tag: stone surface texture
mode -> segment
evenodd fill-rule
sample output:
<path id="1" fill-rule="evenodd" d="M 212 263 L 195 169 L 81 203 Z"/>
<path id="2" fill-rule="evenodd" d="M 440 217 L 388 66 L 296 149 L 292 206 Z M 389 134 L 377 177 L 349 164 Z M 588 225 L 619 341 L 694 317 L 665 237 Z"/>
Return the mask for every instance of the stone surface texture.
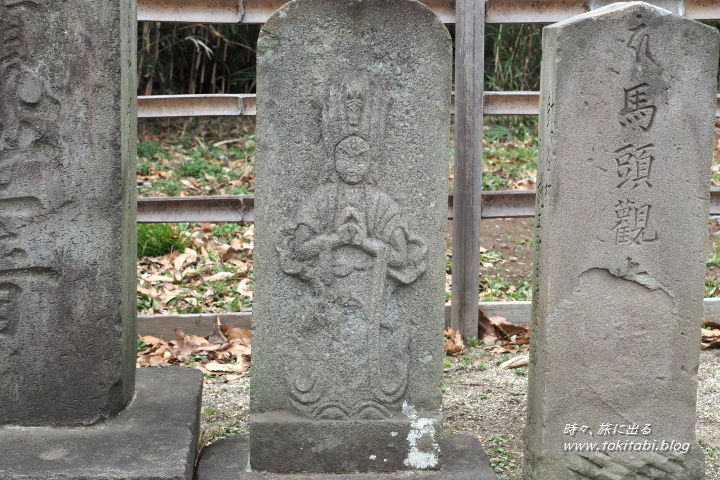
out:
<path id="1" fill-rule="evenodd" d="M 369 480 L 387 480 L 400 478 L 438 480 L 497 480 L 497 476 L 492 469 L 477 436 L 462 434 L 443 435 L 442 441 L 443 463 L 441 470 L 420 470 L 388 473 L 338 474 L 269 474 L 265 472 L 254 472 L 248 468 L 249 448 L 249 437 L 240 435 L 234 436 L 211 445 L 203 450 L 198 466 L 197 480 L 213 480 L 217 479 L 232 480 L 238 479 L 257 480 L 348 480 L 356 479 Z"/>
<path id="2" fill-rule="evenodd" d="M 199 414 L 202 391 L 202 374 L 196 370 L 175 368 L 142 368 L 137 371 L 137 392 L 130 405 L 114 418 L 90 427 L 31 428 L 0 427 L 0 480 L 41 480 L 52 479 L 77 480 L 192 480 L 199 433 Z"/>
<path id="3" fill-rule="evenodd" d="M 449 33 L 430 9 L 413 0 L 294 0 L 277 11 L 264 26 L 258 43 L 258 130 L 253 362 L 251 413 L 251 462 L 255 470 L 329 472 L 379 471 L 419 468 L 439 468 L 444 268 L 450 87 L 452 54 Z M 384 463 L 387 447 L 396 453 Z"/>
<path id="4" fill-rule="evenodd" d="M 525 458 L 526 480 L 633 478 L 692 480 L 703 478 L 703 450 L 695 439 L 696 374 L 698 369 L 709 194 L 709 180 L 717 87 L 718 31 L 641 2 L 611 5 L 543 29 L 543 59 L 535 243 L 536 251 Z M 566 452 L 576 441 L 578 445 L 596 444 L 601 451 Z"/>
<path id="5" fill-rule="evenodd" d="M 78 0 L 27 0 L 0 2 L 0 244 L 0 384 L 0 425 L 51 426 L 89 425 L 120 412 L 133 396 L 135 368 L 135 150 L 136 146 L 135 49 L 136 16 L 134 2 L 123 0 L 90 2 Z"/>

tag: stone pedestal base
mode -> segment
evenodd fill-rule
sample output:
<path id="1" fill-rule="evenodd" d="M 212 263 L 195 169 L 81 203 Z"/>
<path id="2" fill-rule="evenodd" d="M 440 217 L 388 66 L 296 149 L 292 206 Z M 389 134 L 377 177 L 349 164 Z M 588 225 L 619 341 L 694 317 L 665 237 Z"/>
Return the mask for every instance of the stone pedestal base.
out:
<path id="1" fill-rule="evenodd" d="M 382 420 L 313 420 L 287 413 L 265 413 L 250 415 L 250 429 L 252 436 L 250 443 L 251 466 L 253 470 L 286 473 L 312 472 L 318 473 L 391 472 L 416 469 L 423 470 L 440 469 L 441 453 L 439 441 L 442 435 L 442 422 L 439 414 L 414 414 L 410 417 L 401 414 Z"/>
<path id="2" fill-rule="evenodd" d="M 405 470 L 400 472 L 353 474 L 276 474 L 264 472 L 254 472 L 249 470 L 249 457 L 250 447 L 249 436 L 237 435 L 211 445 L 203 451 L 198 467 L 197 480 L 355 480 L 392 480 L 400 478 L 414 480 L 498 480 L 491 467 L 478 438 L 473 435 L 452 434 L 442 436 L 442 468 L 438 470 Z M 295 452 L 288 451 L 283 457 L 290 459 L 295 458 Z"/>
<path id="3" fill-rule="evenodd" d="M 52 478 L 92 480 L 124 479 L 131 480 L 192 480 L 199 430 L 199 414 L 202 391 L 202 377 L 200 372 L 189 369 L 142 368 L 137 370 L 135 398 L 130 405 L 117 416 L 101 424 L 87 427 L 51 428 L 24 428 L 10 427 L 0 428 L 0 479 L 47 479 Z"/>

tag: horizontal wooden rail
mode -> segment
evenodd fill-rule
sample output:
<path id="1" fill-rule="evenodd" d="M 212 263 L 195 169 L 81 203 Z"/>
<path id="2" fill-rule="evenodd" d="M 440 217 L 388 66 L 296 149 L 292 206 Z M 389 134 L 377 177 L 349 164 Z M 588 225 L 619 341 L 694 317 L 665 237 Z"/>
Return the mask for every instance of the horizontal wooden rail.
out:
<path id="1" fill-rule="evenodd" d="M 139 21 L 201 23 L 230 23 L 261 24 L 266 22 L 273 12 L 285 4 L 287 0 L 137 0 L 137 16 Z M 554 23 L 588 11 L 599 0 L 486 0 L 486 23 L 496 24 L 507 23 Z M 715 0 L 685 0 L 685 15 L 689 18 L 700 20 L 720 20 L 720 7 Z M 433 10 L 443 22 L 449 24 L 455 23 L 455 0 L 420 0 Z"/>
<path id="2" fill-rule="evenodd" d="M 254 94 L 211 94 L 206 95 L 176 95 L 154 96 L 138 96 L 138 118 L 186 117 L 215 116 L 254 116 L 256 112 Z"/>
<path id="3" fill-rule="evenodd" d="M 254 222 L 254 196 L 214 196 L 137 198 L 137 223 L 213 222 Z M 509 190 L 487 191 L 483 193 L 482 210 L 482 218 L 520 218 L 535 217 L 535 191 Z M 710 215 L 720 215 L 720 187 L 712 187 L 711 193 Z M 448 219 L 453 219 L 453 194 L 448 194 Z"/>
<path id="4" fill-rule="evenodd" d="M 219 94 L 215 95 L 179 95 L 157 96 L 138 96 L 138 118 L 144 118 L 219 116 L 254 116 L 256 112 L 255 94 Z M 484 115 L 539 115 L 539 92 L 484 92 Z M 720 118 L 720 95 L 718 95 L 716 116 Z"/>
<path id="5" fill-rule="evenodd" d="M 185 197 L 162 197 L 138 198 L 137 205 L 137 223 L 144 223 L 209 222 L 254 222 L 254 196 L 207 196 Z"/>
<path id="6" fill-rule="evenodd" d="M 234 327 L 248 329 L 252 329 L 252 312 L 249 310 L 240 312 L 215 314 L 151 315 L 137 315 L 137 332 L 141 335 L 150 335 L 163 338 L 167 340 L 174 340 L 175 336 L 174 329 L 178 328 L 187 334 L 204 336 L 212 333 L 215 322 L 219 318 L 220 322 Z M 509 301 L 507 302 L 480 302 L 479 306 L 487 316 L 500 316 L 515 324 L 530 324 L 531 314 L 531 301 Z M 705 298 L 703 304 L 704 309 L 703 320 L 720 321 L 720 298 Z M 445 305 L 446 324 L 450 313 L 450 303 Z"/>

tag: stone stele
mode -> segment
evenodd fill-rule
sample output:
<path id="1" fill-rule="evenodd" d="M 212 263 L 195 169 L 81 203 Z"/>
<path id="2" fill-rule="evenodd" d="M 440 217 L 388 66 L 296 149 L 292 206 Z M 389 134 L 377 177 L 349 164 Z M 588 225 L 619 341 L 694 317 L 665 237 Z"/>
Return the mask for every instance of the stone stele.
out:
<path id="1" fill-rule="evenodd" d="M 430 9 L 413 0 L 294 0 L 277 11 L 263 27 L 258 45 L 255 290 L 250 455 L 252 469 L 280 472 L 345 472 L 440 468 L 442 345 L 449 116 L 452 58 L 449 32 Z"/>
<path id="2" fill-rule="evenodd" d="M 712 28 L 638 1 L 611 5 L 543 29 L 540 132 L 535 241 L 536 251 L 524 478 L 538 480 L 630 478 L 693 480 L 704 477 L 704 454 L 695 437 L 696 375 L 699 363 L 699 347 L 705 265 L 710 169 L 717 88 L 718 31 Z"/>
<path id="3" fill-rule="evenodd" d="M 136 96 L 135 92 L 136 24 L 135 1 L 126 0 L 88 1 L 80 0 L 13 0 L 0 3 L 0 352 L 0 478 L 128 478 L 190 478 L 196 444 L 201 379 L 197 372 L 181 372 L 172 383 L 154 372 L 138 375 L 138 391 L 135 387 L 136 244 L 135 217 Z M 184 399 L 176 412 L 148 397 L 172 388 L 174 400 Z M 175 420 L 178 427 L 152 424 L 148 418 L 160 423 Z"/>
<path id="4" fill-rule="evenodd" d="M 134 164 L 136 101 L 129 65 L 134 65 L 134 40 L 126 37 L 128 18 L 134 10 L 121 1 L 99 2 L 91 8 L 83 1 L 32 0 L 3 2 L 0 8 L 0 34 L 3 40 L 0 58 L 0 309 L 0 384 L 0 424 L 35 426 L 88 425 L 120 412 L 134 395 L 135 353 L 135 207 Z"/>

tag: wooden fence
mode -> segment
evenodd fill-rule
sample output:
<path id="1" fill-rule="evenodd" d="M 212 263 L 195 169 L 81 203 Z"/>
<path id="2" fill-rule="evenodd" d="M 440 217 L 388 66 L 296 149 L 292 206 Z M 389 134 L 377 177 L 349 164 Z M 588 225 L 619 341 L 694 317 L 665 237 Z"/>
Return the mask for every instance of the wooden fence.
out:
<path id="1" fill-rule="evenodd" d="M 611 3 L 606 0 L 454 0 L 419 0 L 436 12 L 444 23 L 456 25 L 456 91 L 453 98 L 453 111 L 455 123 L 455 176 L 454 193 L 448 196 L 448 218 L 454 221 L 452 304 L 446 307 L 446 324 L 460 331 L 467 337 L 477 336 L 480 218 L 519 217 L 534 217 L 535 191 L 508 191 L 482 192 L 482 137 L 483 115 L 539 115 L 539 92 L 484 92 L 484 32 L 486 24 L 509 23 L 554 23 Z M 138 20 L 159 22 L 262 24 L 287 1 L 283 0 L 137 0 Z M 253 196 L 213 196 L 212 197 L 138 198 L 138 222 L 253 222 Z M 138 118 L 214 116 L 255 116 L 255 95 L 174 95 L 170 96 L 143 96 L 138 98 Z M 159 315 L 138 317 L 138 332 L 145 334 L 170 334 L 174 325 L 193 333 L 209 334 L 214 315 Z M 720 20 L 720 4 L 715 0 L 645 0 L 697 20 Z M 529 319 L 529 302 L 487 302 L 482 304 L 486 313 L 504 316 L 517 323 L 527 323 Z M 221 315 L 222 322 L 249 328 L 251 316 L 249 312 Z M 705 299 L 705 315 L 710 318 L 720 317 L 720 300 Z M 720 187 L 711 190 L 711 215 L 720 215 Z M 720 117 L 720 94 L 716 116 Z"/>

